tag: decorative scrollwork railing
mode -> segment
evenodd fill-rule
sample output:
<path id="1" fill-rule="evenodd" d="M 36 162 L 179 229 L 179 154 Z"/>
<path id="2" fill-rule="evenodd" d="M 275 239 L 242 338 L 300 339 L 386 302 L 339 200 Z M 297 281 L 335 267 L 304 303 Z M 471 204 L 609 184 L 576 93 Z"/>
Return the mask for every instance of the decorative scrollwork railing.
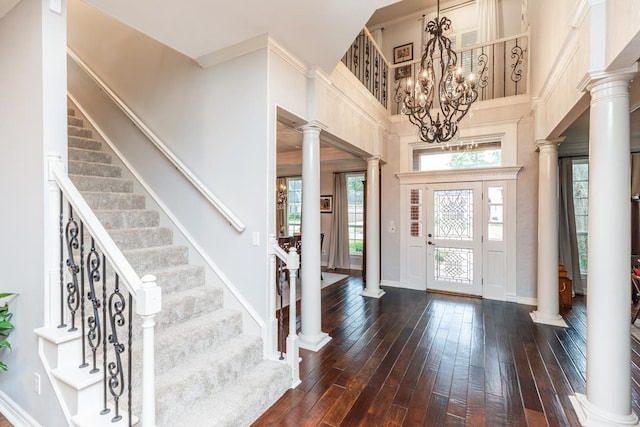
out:
<path id="1" fill-rule="evenodd" d="M 272 263 L 274 274 L 272 275 L 274 282 L 275 294 L 279 303 L 277 309 L 278 313 L 277 318 L 278 322 L 277 327 L 277 348 L 280 360 L 285 360 L 285 348 L 286 350 L 286 363 L 291 367 L 291 374 L 292 388 L 295 388 L 300 383 L 299 366 L 299 350 L 297 333 L 296 286 L 300 262 L 298 253 L 295 244 L 288 247 L 288 251 L 279 246 L 276 239 L 272 237 L 271 250 Z M 288 308 L 289 314 L 289 331 L 285 344 L 284 339 L 284 287 L 289 286 L 289 304 Z"/>
<path id="2" fill-rule="evenodd" d="M 476 86 L 479 101 L 488 100 L 524 94 L 527 92 L 528 48 L 528 35 L 521 35 L 516 37 L 503 39 L 494 42 L 472 46 L 458 51 L 458 59 L 463 75 L 473 74 L 477 82 Z M 392 66 L 393 80 L 390 97 L 392 101 L 390 108 L 392 114 L 400 114 L 405 91 L 408 82 L 414 82 L 420 67 L 419 61 Z"/>
<path id="3" fill-rule="evenodd" d="M 341 60 L 378 101 L 387 109 L 389 65 L 384 56 L 370 34 L 365 28 L 359 34 Z"/>
<path id="4" fill-rule="evenodd" d="M 59 291 L 61 304 L 59 328 L 72 333 L 80 328 L 82 339 L 79 370 L 86 370 L 89 376 L 98 375 L 102 377 L 102 403 L 96 403 L 96 413 L 107 417 L 113 423 L 124 419 L 130 426 L 136 423 L 132 408 L 133 385 L 132 371 L 133 361 L 132 354 L 134 311 L 142 317 L 142 373 L 135 373 L 142 378 L 142 386 L 139 392 L 141 403 L 140 426 L 155 426 L 155 409 L 153 339 L 153 318 L 160 310 L 160 288 L 156 285 L 154 276 L 139 278 L 67 176 L 59 160 L 50 161 L 51 181 L 59 187 L 60 273 Z M 86 408 L 79 408 L 80 412 L 87 414 Z"/>

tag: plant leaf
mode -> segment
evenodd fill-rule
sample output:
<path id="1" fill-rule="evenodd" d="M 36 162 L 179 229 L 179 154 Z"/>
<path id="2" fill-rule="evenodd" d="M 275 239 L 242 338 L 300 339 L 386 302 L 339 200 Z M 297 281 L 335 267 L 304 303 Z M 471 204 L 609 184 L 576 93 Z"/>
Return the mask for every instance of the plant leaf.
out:
<path id="1" fill-rule="evenodd" d="M 8 369 L 6 365 L 1 361 L 0 362 L 0 371 L 7 371 Z"/>
<path id="2" fill-rule="evenodd" d="M 0 299 L 3 298 L 14 295 L 14 293 L 0 293 Z"/>
<path id="3" fill-rule="evenodd" d="M 11 349 L 11 345 L 8 341 L 4 340 L 2 341 L 0 341 L 0 348 L 6 348 Z"/>

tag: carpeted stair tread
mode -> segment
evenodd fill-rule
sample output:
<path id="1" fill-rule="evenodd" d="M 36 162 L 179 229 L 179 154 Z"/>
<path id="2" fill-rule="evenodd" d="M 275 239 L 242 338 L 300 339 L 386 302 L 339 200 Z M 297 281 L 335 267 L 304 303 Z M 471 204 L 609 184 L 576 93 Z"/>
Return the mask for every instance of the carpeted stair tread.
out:
<path id="1" fill-rule="evenodd" d="M 184 407 L 183 412 L 177 415 L 175 419 L 179 419 L 181 425 L 188 426 L 211 427 L 226 427 L 249 426 L 285 393 L 290 385 L 290 370 L 286 364 L 273 361 L 262 361 L 262 362 L 243 373 L 231 386 L 213 394 L 205 394 L 193 404 Z"/>
<path id="2" fill-rule="evenodd" d="M 71 136 L 77 136 L 87 138 L 92 138 L 93 134 L 92 130 L 81 127 L 76 126 L 68 125 L 68 135 Z"/>
<path id="3" fill-rule="evenodd" d="M 157 269 L 149 273 L 156 276 L 158 286 L 162 287 L 162 295 L 165 297 L 173 292 L 186 290 L 201 286 L 205 283 L 204 267 L 200 265 L 185 264 L 166 268 Z"/>
<path id="4" fill-rule="evenodd" d="M 98 151 L 102 150 L 102 144 L 100 141 L 93 139 L 84 137 L 72 136 L 70 135 L 68 138 L 68 147 L 85 149 L 90 150 L 94 150 Z"/>
<path id="5" fill-rule="evenodd" d="M 107 230 L 113 229 L 124 228 L 153 227 L 159 225 L 159 213 L 154 210 L 134 210 L 112 209 L 106 209 L 104 210 L 94 210 L 94 212 L 100 221 Z"/>
<path id="6" fill-rule="evenodd" d="M 101 177 L 69 174 L 69 177 L 79 191 L 84 192 L 102 192 L 125 193 L 133 193 L 133 181 L 121 178 Z"/>
<path id="7" fill-rule="evenodd" d="M 120 166 L 110 164 L 100 163 L 69 160 L 68 163 L 68 173 L 76 175 L 99 176 L 105 177 L 122 178 L 122 170 Z"/>
<path id="8" fill-rule="evenodd" d="M 218 310 L 178 324 L 164 330 L 156 331 L 155 337 L 156 361 L 155 366 L 156 372 L 161 373 L 167 371 L 177 364 L 184 363 L 196 354 L 205 353 L 211 348 L 242 333 L 242 315 L 238 310 L 224 309 Z M 141 343 L 139 339 L 134 345 L 133 350 L 134 354 L 141 354 Z M 141 358 L 134 358 L 134 371 L 141 368 Z"/>
<path id="9" fill-rule="evenodd" d="M 122 251 L 125 256 L 136 272 L 141 277 L 146 274 L 153 274 L 153 271 L 163 268 L 186 264 L 188 263 L 188 248 L 184 246 L 168 245 L 149 248 L 144 248 Z"/>
<path id="10" fill-rule="evenodd" d="M 117 209 L 118 210 L 130 210 L 145 209 L 146 205 L 146 198 L 143 194 L 129 193 L 123 193 L 87 192 L 83 191 L 81 194 L 92 209 L 97 210 Z"/>
<path id="11" fill-rule="evenodd" d="M 158 330 L 174 327 L 177 323 L 190 320 L 200 315 L 210 313 L 223 307 L 223 293 L 221 288 L 213 286 L 204 285 L 199 287 L 172 293 L 167 295 L 163 295 L 163 310 L 156 315 L 156 326 Z"/>
<path id="12" fill-rule="evenodd" d="M 70 116 L 75 116 L 75 109 L 71 107 L 68 107 L 67 110 L 67 114 Z"/>
<path id="13" fill-rule="evenodd" d="M 186 363 L 176 364 L 170 369 L 162 373 L 156 378 L 157 426 L 168 426 L 175 425 L 177 412 L 192 406 L 193 402 L 222 388 L 237 378 L 242 372 L 260 362 L 262 358 L 262 345 L 260 339 L 239 335 L 217 346 L 210 351 L 189 358 Z"/>
<path id="14" fill-rule="evenodd" d="M 68 150 L 68 160 L 88 162 L 109 164 L 112 162 L 112 158 L 111 154 L 106 152 L 81 148 L 69 147 Z"/>
<path id="15" fill-rule="evenodd" d="M 82 127 L 84 126 L 84 122 L 81 118 L 75 117 L 72 115 L 68 115 L 68 125 L 70 125 L 78 127 Z"/>
<path id="16" fill-rule="evenodd" d="M 114 241 L 121 250 L 135 249 L 171 245 L 173 241 L 173 229 L 166 227 L 145 227 L 141 228 L 116 229 L 108 231 Z"/>

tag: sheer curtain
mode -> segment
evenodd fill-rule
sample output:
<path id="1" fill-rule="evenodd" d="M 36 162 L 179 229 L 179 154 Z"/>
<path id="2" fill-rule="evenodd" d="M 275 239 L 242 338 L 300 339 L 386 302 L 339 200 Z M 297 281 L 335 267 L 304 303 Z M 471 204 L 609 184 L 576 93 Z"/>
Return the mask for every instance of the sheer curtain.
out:
<path id="1" fill-rule="evenodd" d="M 329 250 L 328 269 L 342 268 L 349 269 L 350 267 L 349 251 L 348 218 L 348 211 L 346 175 L 342 173 L 336 173 L 334 176 L 334 199 L 331 240 Z"/>
<path id="2" fill-rule="evenodd" d="M 559 215 L 559 255 L 567 271 L 568 275 L 572 280 L 573 290 L 582 293 L 583 289 L 580 271 L 575 219 L 573 197 L 572 159 L 568 158 L 563 158 L 559 160 L 559 200 L 560 204 Z"/>
<path id="3" fill-rule="evenodd" d="M 477 42 L 482 43 L 495 40 L 498 38 L 498 17 L 497 0 L 476 0 L 478 21 L 477 32 Z"/>

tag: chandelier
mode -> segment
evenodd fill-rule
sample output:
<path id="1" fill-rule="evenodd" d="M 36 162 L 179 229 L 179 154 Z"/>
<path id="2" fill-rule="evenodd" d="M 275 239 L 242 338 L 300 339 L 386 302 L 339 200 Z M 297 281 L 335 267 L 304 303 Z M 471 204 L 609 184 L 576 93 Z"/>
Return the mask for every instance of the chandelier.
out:
<path id="1" fill-rule="evenodd" d="M 439 0 L 437 1 L 437 17 L 427 24 L 426 30 L 431 36 L 425 46 L 415 84 L 409 79 L 406 86 L 401 112 L 409 117 L 410 122 L 418 127 L 418 133 L 421 140 L 430 143 L 436 143 L 449 141 L 456 135 L 459 121 L 466 115 L 471 105 L 478 97 L 472 74 L 467 80 L 462 74 L 462 70 L 457 65 L 457 54 L 451 49 L 451 40 L 442 34 L 451 27 L 451 20 L 445 17 L 439 18 Z"/>

